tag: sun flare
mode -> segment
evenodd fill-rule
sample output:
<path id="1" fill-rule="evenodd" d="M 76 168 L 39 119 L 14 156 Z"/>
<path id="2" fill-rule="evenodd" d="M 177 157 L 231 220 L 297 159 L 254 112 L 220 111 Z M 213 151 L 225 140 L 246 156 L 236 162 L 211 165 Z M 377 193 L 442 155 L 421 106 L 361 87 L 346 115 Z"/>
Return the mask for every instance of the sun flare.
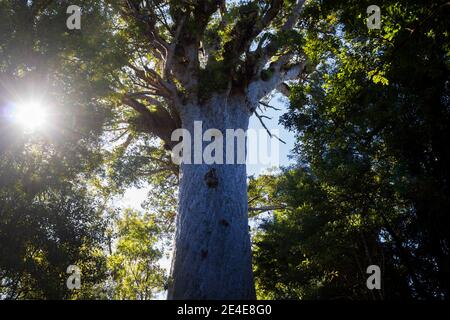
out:
<path id="1" fill-rule="evenodd" d="M 17 105 L 15 110 L 14 117 L 17 123 L 21 125 L 24 129 L 29 130 L 35 130 L 42 127 L 45 123 L 47 116 L 46 111 L 40 103 L 36 102 L 28 102 L 22 103 Z"/>

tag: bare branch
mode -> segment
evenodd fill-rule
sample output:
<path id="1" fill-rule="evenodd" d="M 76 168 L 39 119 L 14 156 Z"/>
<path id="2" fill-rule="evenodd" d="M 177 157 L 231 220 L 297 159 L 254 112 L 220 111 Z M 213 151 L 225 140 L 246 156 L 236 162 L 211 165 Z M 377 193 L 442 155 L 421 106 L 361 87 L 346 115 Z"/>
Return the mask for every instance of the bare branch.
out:
<path id="1" fill-rule="evenodd" d="M 264 107 L 272 109 L 277 111 L 281 111 L 281 109 L 277 108 L 266 103 L 261 101 L 259 101 L 259 104 L 263 105 Z"/>
<path id="2" fill-rule="evenodd" d="M 125 132 L 123 132 L 116 137 L 110 140 L 109 142 L 112 143 L 116 142 L 125 136 L 128 132 L 128 128 L 125 128 L 124 131 Z"/>
<path id="3" fill-rule="evenodd" d="M 287 207 L 288 206 L 280 205 L 273 205 L 275 206 L 271 206 L 255 207 L 249 207 L 248 210 L 250 212 L 255 212 L 255 211 L 260 213 L 269 211 L 278 210 L 286 209 Z"/>
<path id="4" fill-rule="evenodd" d="M 278 14 L 282 8 L 283 4 L 283 0 L 274 0 L 273 2 L 272 0 L 269 8 L 261 20 L 261 25 L 255 32 L 257 36 L 263 29 L 267 27 Z"/>
<path id="5" fill-rule="evenodd" d="M 257 117 L 264 128 L 267 132 L 270 138 L 275 138 L 284 144 L 286 144 L 286 142 L 274 134 L 270 132 L 270 131 L 267 127 L 262 118 L 266 116 L 259 115 L 257 111 L 256 111 L 254 112 Z M 267 116 L 266 118 L 268 118 Z"/>

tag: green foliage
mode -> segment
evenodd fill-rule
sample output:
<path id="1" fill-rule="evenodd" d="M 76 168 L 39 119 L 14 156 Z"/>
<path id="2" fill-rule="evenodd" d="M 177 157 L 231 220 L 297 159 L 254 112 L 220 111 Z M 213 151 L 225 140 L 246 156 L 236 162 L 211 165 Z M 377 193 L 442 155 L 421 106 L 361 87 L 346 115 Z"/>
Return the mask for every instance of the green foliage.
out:
<path id="1" fill-rule="evenodd" d="M 66 299 L 103 297 L 102 283 L 106 278 L 106 259 L 104 251 L 106 220 L 103 210 L 103 199 L 99 199 L 89 187 L 89 181 L 101 171 L 102 156 L 100 150 L 103 123 L 110 117 L 110 110 L 105 99 L 110 93 L 111 79 L 107 75 L 113 74 L 123 60 L 115 58 L 112 52 L 118 53 L 116 45 L 121 39 L 112 36 L 110 16 L 107 8 L 95 1 L 75 1 L 71 4 L 82 4 L 91 7 L 83 13 L 83 30 L 70 32 L 66 28 L 66 2 L 54 1 L 38 10 L 35 5 L 45 1 L 0 1 L 0 223 L 0 297 L 12 299 Z M 48 119 L 42 131 L 28 132 L 14 122 L 10 115 L 11 107 L 28 100 L 42 100 L 48 112 Z M 77 265 L 82 271 L 82 290 L 70 291 L 66 286 L 67 275 L 66 270 L 69 265 Z"/>
<path id="2" fill-rule="evenodd" d="M 108 258 L 108 267 L 112 276 L 114 290 L 111 298 L 116 299 L 130 299 L 147 300 L 153 298 L 155 294 L 163 290 L 166 282 L 166 276 L 164 270 L 159 266 L 158 262 L 162 255 L 162 251 L 156 247 L 161 232 L 155 219 L 155 216 L 147 214 L 141 215 L 139 213 L 131 211 L 125 211 L 121 217 L 115 222 L 117 239 L 114 252 Z"/>
<path id="3" fill-rule="evenodd" d="M 31 145 L 17 145 L 13 148 L 1 149 L 0 160 L 0 249 L 0 273 L 1 283 L 0 294 L 5 298 L 52 299 L 68 298 L 74 295 L 85 294 L 105 277 L 106 262 L 101 250 L 104 239 L 105 222 L 98 202 L 80 185 L 74 186 L 76 170 L 77 167 L 56 149 L 48 146 L 36 144 Z M 83 276 L 83 292 L 70 292 L 66 287 L 66 270 L 69 265 L 76 265 L 81 268 Z"/>
<path id="4" fill-rule="evenodd" d="M 365 8 L 372 3 L 368 1 L 312 1 L 305 11 L 306 54 L 316 70 L 291 91 L 291 111 L 284 116 L 283 122 L 288 128 L 297 132 L 298 142 L 296 149 L 298 165 L 279 176 L 276 186 L 272 187 L 272 198 L 285 203 L 287 209 L 278 211 L 264 224 L 255 244 L 255 273 L 260 296 L 268 298 L 340 299 L 449 298 L 450 287 L 448 247 L 450 243 L 449 196 L 449 151 L 448 144 L 450 117 L 448 84 L 450 72 L 449 66 L 448 25 L 444 18 L 448 10 L 444 1 L 384 1 L 382 5 L 382 30 L 368 30 L 365 24 Z M 380 265 L 383 275 L 383 291 L 373 293 L 365 287 L 365 269 L 372 264 Z"/>
<path id="5" fill-rule="evenodd" d="M 372 264 L 382 263 L 383 275 L 383 298 L 409 297 L 409 289 L 404 278 L 406 275 L 402 267 L 396 267 L 394 259 L 389 257 L 379 246 L 378 236 L 382 229 L 382 222 L 376 211 L 364 208 L 368 185 L 361 186 L 360 194 L 352 195 L 324 177 L 314 175 L 309 169 L 295 168 L 286 171 L 278 177 L 271 177 L 272 183 L 268 191 L 269 196 L 284 204 L 288 208 L 275 211 L 274 215 L 260 226 L 263 231 L 258 233 L 254 239 L 254 269 L 258 294 L 259 298 L 272 299 L 378 299 L 382 297 L 378 293 L 367 290 L 365 269 Z M 355 174 L 361 171 L 355 168 Z M 263 175 L 262 180 L 268 180 Z M 353 185 L 353 192 L 357 192 Z"/>

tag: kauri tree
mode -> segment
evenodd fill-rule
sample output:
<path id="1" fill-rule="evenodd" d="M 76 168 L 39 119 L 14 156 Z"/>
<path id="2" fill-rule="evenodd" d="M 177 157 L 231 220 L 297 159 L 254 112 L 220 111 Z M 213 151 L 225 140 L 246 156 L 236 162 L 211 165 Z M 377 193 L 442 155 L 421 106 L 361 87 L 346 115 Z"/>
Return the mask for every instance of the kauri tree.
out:
<path id="1" fill-rule="evenodd" d="M 121 14 L 117 24 L 130 40 L 129 45 L 136 54 L 125 69 L 129 77 L 120 80 L 125 85 L 118 88 L 123 104 L 136 111 L 131 120 L 135 131 L 160 138 L 165 148 L 171 150 L 176 143 L 171 138 L 172 132 L 179 128 L 186 129 L 194 138 L 194 121 L 202 121 L 202 130 L 216 129 L 226 137 L 226 129 L 247 130 L 250 117 L 257 114 L 260 100 L 275 90 L 289 95 L 289 86 L 286 81 L 297 79 L 305 72 L 306 62 L 301 50 L 302 32 L 299 23 L 305 1 L 248 1 L 238 2 L 214 0 L 200 1 L 113 1 L 114 5 Z M 248 220 L 247 177 L 245 164 L 236 163 L 236 154 L 228 154 L 224 147 L 223 159 L 234 159 L 234 164 L 193 164 L 183 161 L 179 168 L 180 183 L 175 245 L 168 295 L 171 299 L 255 299 Z"/>

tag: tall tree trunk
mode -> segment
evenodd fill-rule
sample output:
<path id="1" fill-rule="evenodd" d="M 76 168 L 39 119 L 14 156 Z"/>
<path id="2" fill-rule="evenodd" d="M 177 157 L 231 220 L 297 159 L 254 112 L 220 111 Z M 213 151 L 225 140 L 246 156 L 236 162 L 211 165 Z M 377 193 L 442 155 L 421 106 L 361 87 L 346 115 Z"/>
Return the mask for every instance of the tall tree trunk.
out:
<path id="1" fill-rule="evenodd" d="M 251 262 L 251 251 L 248 221 L 248 210 L 246 164 L 202 164 L 182 164 L 180 172 L 181 178 L 180 184 L 179 207 L 176 224 L 175 248 L 168 294 L 168 299 L 255 299 L 255 293 Z M 237 97 L 229 98 L 217 96 L 201 106 L 188 106 L 181 111 L 182 126 L 189 131 L 194 139 L 194 121 L 202 121 L 203 132 L 212 128 L 220 130 L 223 134 L 225 144 L 226 129 L 242 129 L 247 131 L 250 113 L 246 107 L 245 100 Z M 222 158 L 226 160 L 226 147 Z M 210 142 L 203 142 L 203 149 Z"/>

